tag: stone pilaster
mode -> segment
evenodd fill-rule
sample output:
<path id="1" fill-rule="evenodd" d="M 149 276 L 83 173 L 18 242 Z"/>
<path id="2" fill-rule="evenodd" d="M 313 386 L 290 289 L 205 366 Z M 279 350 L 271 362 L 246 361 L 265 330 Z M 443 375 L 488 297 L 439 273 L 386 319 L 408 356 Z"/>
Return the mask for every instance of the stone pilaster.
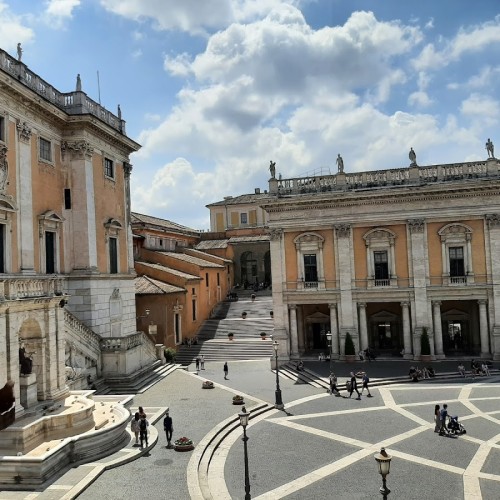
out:
<path id="1" fill-rule="evenodd" d="M 492 289 L 493 299 L 490 303 L 491 315 L 493 319 L 492 332 L 492 344 L 491 348 L 494 360 L 500 360 L 500 306 L 496 306 L 500 303 L 500 213 L 485 215 L 486 223 L 486 229 L 488 232 L 490 246 L 489 251 L 491 261 L 490 263 L 492 279 Z"/>
<path id="2" fill-rule="evenodd" d="M 411 334 L 410 319 L 409 306 L 410 306 L 409 302 L 401 302 L 402 313 L 403 327 L 404 349 L 404 359 L 413 359 L 412 349 Z"/>
<path id="3" fill-rule="evenodd" d="M 298 340 L 297 317 L 297 305 L 289 305 L 290 327 L 290 359 L 298 358 Z"/>
<path id="4" fill-rule="evenodd" d="M 330 312 L 330 325 L 332 337 L 331 343 L 332 341 L 331 353 L 332 359 L 339 359 L 340 350 L 339 341 L 339 334 L 337 322 L 337 304 L 333 303 L 328 304 Z"/>
<path id="5" fill-rule="evenodd" d="M 359 320 L 360 342 L 360 348 L 365 351 L 368 347 L 368 333 L 367 328 L 366 307 L 366 303 L 358 303 L 359 313 Z"/>
<path id="6" fill-rule="evenodd" d="M 441 301 L 434 301 L 432 304 L 433 311 L 434 329 L 434 338 L 435 354 L 437 359 L 444 359 L 443 344 L 442 332 L 441 319 Z"/>
<path id="7" fill-rule="evenodd" d="M 490 353 L 489 342 L 488 328 L 487 311 L 487 300 L 478 300 L 479 310 L 479 322 L 480 332 L 481 354 L 481 358 L 487 358 L 491 357 Z"/>

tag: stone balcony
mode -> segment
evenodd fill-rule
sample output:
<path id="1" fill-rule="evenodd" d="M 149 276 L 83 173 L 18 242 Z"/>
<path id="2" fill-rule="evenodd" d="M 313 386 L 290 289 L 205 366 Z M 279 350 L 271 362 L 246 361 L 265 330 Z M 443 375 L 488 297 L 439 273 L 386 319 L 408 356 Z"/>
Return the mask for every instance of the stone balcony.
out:
<path id="1" fill-rule="evenodd" d="M 41 275 L 33 276 L 11 275 L 0 275 L 0 302 L 15 300 L 29 299 L 47 297 L 62 296 L 64 293 L 64 278 L 57 276 L 45 276 Z"/>

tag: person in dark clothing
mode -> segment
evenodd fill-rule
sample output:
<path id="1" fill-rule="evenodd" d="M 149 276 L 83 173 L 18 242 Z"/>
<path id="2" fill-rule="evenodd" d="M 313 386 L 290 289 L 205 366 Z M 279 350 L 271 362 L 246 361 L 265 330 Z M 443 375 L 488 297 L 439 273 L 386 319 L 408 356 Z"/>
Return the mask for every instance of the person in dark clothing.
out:
<path id="1" fill-rule="evenodd" d="M 228 373 L 228 365 L 226 361 L 224 364 L 223 370 L 224 372 L 224 379 L 227 379 Z"/>
<path id="2" fill-rule="evenodd" d="M 196 370 L 198 371 L 200 367 L 200 358 L 198 357 L 196 357 L 195 362 Z"/>
<path id="3" fill-rule="evenodd" d="M 354 391 L 356 391 L 358 397 L 355 399 L 360 400 L 361 400 L 361 395 L 358 390 L 357 385 L 357 381 L 354 372 L 351 372 L 350 375 L 350 391 L 349 398 L 351 398 Z"/>
<path id="4" fill-rule="evenodd" d="M 141 417 L 139 424 L 141 449 L 144 447 L 144 441 L 146 445 L 147 448 L 148 446 L 148 431 L 149 423 L 146 418 L 145 414 L 144 413 Z"/>
<path id="5" fill-rule="evenodd" d="M 450 433 L 446 427 L 446 421 L 448 417 L 447 404 L 443 404 L 443 407 L 440 412 L 440 427 L 439 434 L 440 436 L 445 435 Z"/>
<path id="6" fill-rule="evenodd" d="M 169 414 L 167 410 L 163 423 L 165 432 L 166 432 L 167 445 L 167 449 L 171 447 L 171 442 L 173 430 L 173 423 L 172 419 Z"/>
<path id="7" fill-rule="evenodd" d="M 331 395 L 340 396 L 340 393 L 337 387 L 337 377 L 334 372 L 331 372 L 329 379 L 330 389 L 330 393 Z"/>

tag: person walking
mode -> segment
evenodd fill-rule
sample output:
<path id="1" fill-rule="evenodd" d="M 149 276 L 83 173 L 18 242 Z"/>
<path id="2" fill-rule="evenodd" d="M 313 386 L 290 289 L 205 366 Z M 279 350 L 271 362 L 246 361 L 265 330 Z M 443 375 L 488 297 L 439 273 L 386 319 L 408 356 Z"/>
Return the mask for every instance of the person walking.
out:
<path id="1" fill-rule="evenodd" d="M 357 381 L 354 372 L 350 372 L 350 391 L 349 398 L 351 398 L 354 391 L 356 391 L 358 397 L 355 399 L 360 400 L 361 400 L 361 395 L 358 390 L 357 385 Z"/>
<path id="2" fill-rule="evenodd" d="M 140 429 L 140 448 L 143 449 L 144 445 L 144 441 L 146 445 L 147 448 L 148 446 L 148 431 L 149 423 L 146 418 L 145 414 L 143 414 L 140 419 L 139 427 Z"/>
<path id="3" fill-rule="evenodd" d="M 440 412 L 440 427 L 439 434 L 440 436 L 449 434 L 449 432 L 447 428 L 446 427 L 446 421 L 448 417 L 447 404 L 443 404 L 443 407 Z"/>
<path id="4" fill-rule="evenodd" d="M 135 444 L 136 446 L 139 442 L 139 435 L 140 429 L 139 427 L 140 415 L 137 411 L 131 421 L 131 431 L 134 433 L 135 437 Z"/>
<path id="5" fill-rule="evenodd" d="M 228 365 L 226 361 L 224 364 L 223 370 L 224 372 L 224 379 L 227 380 L 228 372 Z"/>
<path id="6" fill-rule="evenodd" d="M 334 372 L 331 372 L 329 379 L 330 389 L 330 393 L 331 395 L 335 395 L 336 397 L 340 396 L 340 393 L 337 386 L 337 377 Z"/>
<path id="7" fill-rule="evenodd" d="M 200 359 L 201 370 L 202 370 L 206 369 L 204 367 L 205 359 L 204 361 L 204 356 L 202 355 L 201 354 Z"/>
<path id="8" fill-rule="evenodd" d="M 357 377 L 361 378 L 362 382 L 362 385 L 361 396 L 366 388 L 368 393 L 367 397 L 372 397 L 368 384 L 369 382 L 369 378 L 366 372 L 362 371 L 356 374 Z"/>
<path id="9" fill-rule="evenodd" d="M 173 430 L 173 423 L 172 419 L 169 414 L 169 411 L 167 411 L 163 422 L 164 428 L 166 434 L 167 444 L 167 448 L 171 448 L 171 442 Z"/>
<path id="10" fill-rule="evenodd" d="M 440 405 L 438 404 L 435 405 L 434 415 L 434 419 L 435 425 L 434 432 L 436 433 L 440 431 L 441 424 L 440 423 Z"/>
<path id="11" fill-rule="evenodd" d="M 200 367 L 200 358 L 198 357 L 196 357 L 195 362 L 196 367 L 196 371 L 198 371 Z"/>

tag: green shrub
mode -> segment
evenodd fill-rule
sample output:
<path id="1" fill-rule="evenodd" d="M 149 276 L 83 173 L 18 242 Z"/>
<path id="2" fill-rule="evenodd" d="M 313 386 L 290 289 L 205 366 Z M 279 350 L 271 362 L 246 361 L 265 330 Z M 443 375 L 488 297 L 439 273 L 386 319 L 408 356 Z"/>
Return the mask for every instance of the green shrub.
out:
<path id="1" fill-rule="evenodd" d="M 164 351 L 164 355 L 167 362 L 171 362 L 175 361 L 176 355 L 177 353 L 175 349 L 171 348 L 165 348 Z"/>
<path id="2" fill-rule="evenodd" d="M 349 332 L 346 334 L 345 341 L 345 355 L 355 355 L 355 347 L 350 333 Z"/>
<path id="3" fill-rule="evenodd" d="M 420 341 L 421 341 L 421 355 L 429 355 L 431 354 L 430 343 L 427 328 L 424 327 L 422 333 Z"/>

